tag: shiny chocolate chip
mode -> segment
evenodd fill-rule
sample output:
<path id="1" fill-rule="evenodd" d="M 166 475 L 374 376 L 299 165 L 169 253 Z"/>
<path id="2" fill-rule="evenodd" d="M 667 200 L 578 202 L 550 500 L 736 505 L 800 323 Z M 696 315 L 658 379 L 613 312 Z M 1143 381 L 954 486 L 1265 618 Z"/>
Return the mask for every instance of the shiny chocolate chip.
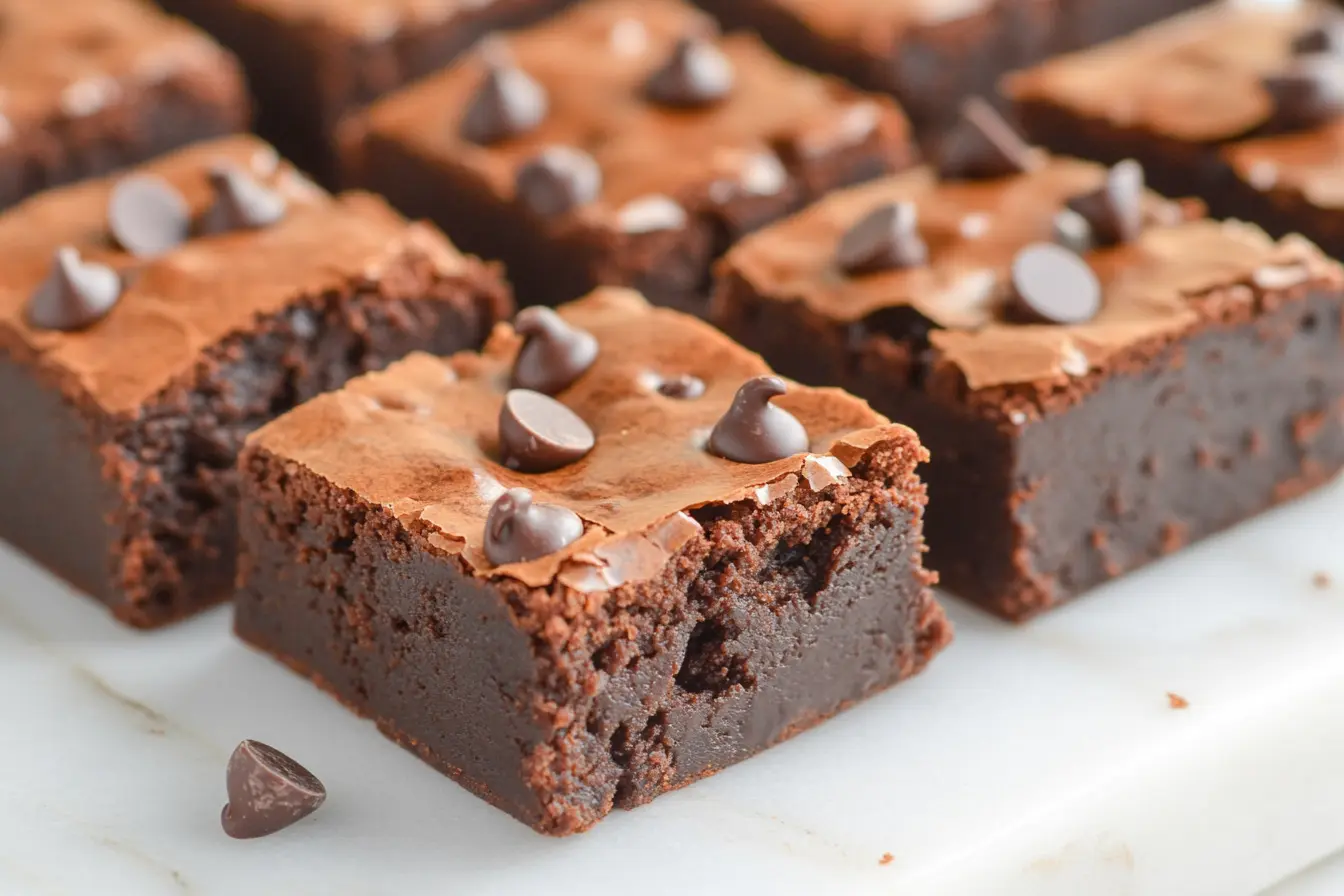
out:
<path id="1" fill-rule="evenodd" d="M 566 146 L 552 146 L 544 150 L 521 167 L 516 178 L 516 192 L 518 199 L 534 213 L 543 217 L 559 216 L 595 200 L 601 191 L 602 181 L 601 169 L 593 157 L 578 149 Z"/>
<path id="2" fill-rule="evenodd" d="M 49 275 L 32 294 L 26 308 L 26 320 L 34 328 L 68 331 L 84 329 L 101 320 L 112 308 L 120 297 L 122 286 L 118 273 L 106 265 L 83 261 L 75 248 L 67 246 L 57 250 Z"/>
<path id="3" fill-rule="evenodd" d="M 190 226 L 190 212 L 185 199 L 171 184 L 156 175 L 138 174 L 124 177 L 115 184 L 108 200 L 107 219 L 110 234 L 124 250 L 138 257 L 153 257 L 169 251 L 186 241 Z"/>
<path id="4" fill-rule="evenodd" d="M 958 121 L 940 142 L 936 154 L 936 163 L 940 176 L 946 179 L 991 179 L 1023 173 L 1035 166 L 1036 158 L 1031 148 L 988 102 L 973 96 L 962 104 Z"/>
<path id="5" fill-rule="evenodd" d="M 1082 217 L 1088 224 L 1093 246 L 1110 246 L 1132 241 L 1138 237 L 1143 227 L 1144 172 L 1140 164 L 1131 159 L 1119 162 L 1108 170 L 1104 184 L 1096 190 L 1071 198 L 1067 203 L 1067 207 Z"/>
<path id="6" fill-rule="evenodd" d="M 244 740 L 234 751 L 227 765 L 226 778 L 228 801 L 221 814 L 222 827 L 228 836 L 238 839 L 250 839 L 265 836 L 282 830 L 316 811 L 325 801 L 326 789 L 320 780 L 304 767 L 282 752 L 259 741 Z"/>
<path id="7" fill-rule="evenodd" d="M 1301 56 L 1281 71 L 1265 76 L 1261 83 L 1271 97 L 1274 107 L 1270 128 L 1281 131 L 1291 131 L 1313 128 L 1344 114 L 1344 58 L 1327 55 Z"/>
<path id="8" fill-rule="evenodd" d="M 1097 276 L 1081 257 L 1068 249 L 1051 243 L 1038 243 L 1026 247 L 1017 253 L 1011 265 L 1011 314 L 1014 319 L 1024 322 L 1064 325 L 1084 323 L 1093 319 L 1101 309 L 1101 287 Z"/>
<path id="9" fill-rule="evenodd" d="M 713 428 L 707 446 L 710 453 L 738 462 L 754 464 L 767 463 L 807 451 L 810 441 L 804 425 L 789 412 L 774 405 L 770 399 L 786 393 L 787 385 L 781 378 L 773 376 L 759 376 L 749 380 L 740 387 L 729 409 Z"/>
<path id="10" fill-rule="evenodd" d="M 1091 228 L 1086 218 L 1069 208 L 1063 208 L 1053 217 L 1053 235 L 1056 243 L 1078 254 L 1082 254 L 1094 248 L 1094 240 Z"/>
<path id="11" fill-rule="evenodd" d="M 704 382 L 699 378 L 689 374 L 680 374 L 662 380 L 657 387 L 657 391 L 665 397 L 681 400 L 691 400 L 701 397 L 706 389 Z"/>
<path id="12" fill-rule="evenodd" d="M 583 522 L 574 512 L 557 505 L 533 503 L 532 492 L 523 488 L 515 488 L 507 491 L 496 500 L 488 514 L 485 527 L 484 550 L 489 561 L 496 565 L 525 562 L 557 552 L 583 536 Z"/>
<path id="13" fill-rule="evenodd" d="M 595 438 L 590 427 L 576 414 L 567 407 L 549 396 L 531 390 L 513 389 L 504 398 L 499 417 L 499 434 L 500 452 L 504 464 L 512 469 L 530 473 L 548 472 L 578 461 L 594 448 Z"/>
<path id="14" fill-rule="evenodd" d="M 840 240 L 836 256 L 837 265 L 846 273 L 854 276 L 921 265 L 927 261 L 928 249 L 917 228 L 917 207 L 912 202 L 890 202 L 881 205 L 870 212 L 849 229 Z"/>
<path id="15" fill-rule="evenodd" d="M 728 96 L 734 86 L 735 74 L 731 61 L 713 41 L 699 36 L 686 36 L 679 40 L 667 61 L 650 76 L 645 85 L 645 92 L 649 99 L 661 105 L 677 108 L 695 108 L 714 104 Z"/>
<path id="16" fill-rule="evenodd" d="M 538 306 L 525 309 L 516 316 L 514 328 L 525 340 L 517 356 L 512 373 L 512 386 L 552 395 L 561 392 L 586 372 L 596 360 L 599 349 L 597 341 L 590 333 L 569 324 L 553 310 Z"/>
<path id="17" fill-rule="evenodd" d="M 261 229 L 276 223 L 284 217 L 287 207 L 286 199 L 277 191 L 263 184 L 246 172 L 234 165 L 222 164 L 213 167 L 209 173 L 209 179 L 215 195 L 213 203 L 202 216 L 199 227 L 201 233 L 209 235 L 241 230 Z"/>
<path id="18" fill-rule="evenodd" d="M 476 144 L 489 145 L 531 132 L 541 124 L 548 112 L 548 99 L 544 88 L 516 64 L 502 43 L 496 39 L 485 44 L 481 50 L 486 70 L 480 85 L 468 102 L 460 126 L 462 138 Z"/>
<path id="19" fill-rule="evenodd" d="M 1297 55 L 1311 55 L 1321 53 L 1344 55 L 1344 19 L 1331 15 L 1328 19 L 1295 35 L 1291 45 L 1292 52 Z"/>

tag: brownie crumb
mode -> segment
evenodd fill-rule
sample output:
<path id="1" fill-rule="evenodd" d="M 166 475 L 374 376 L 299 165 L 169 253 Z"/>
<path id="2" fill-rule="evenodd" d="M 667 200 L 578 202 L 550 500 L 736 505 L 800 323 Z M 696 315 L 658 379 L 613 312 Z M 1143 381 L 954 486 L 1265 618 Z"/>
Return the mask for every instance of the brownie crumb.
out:
<path id="1" fill-rule="evenodd" d="M 1330 587 L 1332 583 L 1332 579 L 1330 575 L 1323 571 L 1316 571 L 1312 577 L 1312 583 L 1316 588 L 1324 590 Z"/>
<path id="2" fill-rule="evenodd" d="M 1179 710 L 1186 709 L 1189 705 L 1188 701 L 1179 695 L 1168 691 L 1167 696 L 1170 708 L 1174 710 Z"/>
<path id="3" fill-rule="evenodd" d="M 894 856 L 890 853 L 886 852 L 881 857 L 877 863 L 884 866 L 890 864 L 894 860 Z"/>

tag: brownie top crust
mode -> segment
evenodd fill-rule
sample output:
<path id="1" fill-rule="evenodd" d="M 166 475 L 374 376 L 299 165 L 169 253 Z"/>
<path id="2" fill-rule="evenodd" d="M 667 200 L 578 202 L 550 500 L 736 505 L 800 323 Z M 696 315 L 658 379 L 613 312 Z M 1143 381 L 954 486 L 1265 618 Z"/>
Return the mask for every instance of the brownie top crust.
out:
<path id="1" fill-rule="evenodd" d="M 856 323 L 887 308 L 910 308 L 918 315 L 908 328 L 913 339 L 926 336 L 941 358 L 959 367 L 970 389 L 1078 376 L 1135 343 L 1188 327 L 1200 316 L 1193 299 L 1235 284 L 1274 279 L 1302 282 L 1322 276 L 1337 285 L 1342 279 L 1338 267 L 1300 237 L 1276 242 L 1252 225 L 1185 219 L 1199 210 L 1146 193 L 1143 197 L 1144 229 L 1131 241 L 1082 252 L 1100 287 L 1100 309 L 1087 321 L 1066 324 L 1020 322 L 1011 314 L 1011 270 L 1024 249 L 1056 241 L 1059 215 L 1070 200 L 1101 188 L 1108 170 L 1089 162 L 1050 157 L 1028 172 L 989 180 L 941 181 L 926 167 L 833 194 L 797 215 L 746 238 L 721 261 L 719 278 L 736 277 L 767 302 L 800 303 L 821 318 L 840 324 Z M 841 270 L 837 248 L 856 223 L 876 208 L 893 203 L 910 204 L 928 255 L 922 262 L 858 275 Z M 728 299 L 723 288 L 715 301 Z"/>
<path id="2" fill-rule="evenodd" d="M 412 253 L 450 273 L 463 269 L 467 261 L 435 230 L 406 222 L 377 197 L 354 193 L 332 198 L 278 158 L 273 148 L 256 138 L 240 136 L 195 145 L 121 175 L 44 192 L 0 215 L 0 350 L 41 368 L 70 394 L 90 398 L 108 414 L 131 413 L 200 359 L 200 351 L 305 297 L 350 283 L 376 280 L 389 267 Z M 80 328 L 61 329 L 34 322 L 34 305 L 62 268 L 62 255 L 74 250 L 79 260 L 66 268 L 66 281 L 84 289 L 74 297 L 96 295 L 100 276 L 112 284 L 113 303 L 103 316 Z M 261 226 L 240 225 L 201 235 L 220 199 L 211 174 L 223 166 L 248 182 L 281 216 Z M 173 203 L 180 203 L 186 239 L 156 255 L 135 254 L 113 239 L 114 230 L 136 244 L 160 228 Z M 146 185 L 146 190 L 117 192 L 126 185 Z"/>
<path id="3" fill-rule="evenodd" d="M 0 144 L 17 131 L 25 131 L 56 121 L 81 119 L 121 102 L 125 95 L 172 80 L 217 78 L 221 68 L 234 73 L 236 64 L 216 43 L 183 21 L 167 16 L 141 0 L 102 0 L 76 3 L 72 0 L 3 0 L 0 4 Z"/>
<path id="4" fill-rule="evenodd" d="M 467 169 L 501 199 L 516 199 L 519 171 L 553 148 L 581 152 L 594 163 L 594 181 L 562 220 L 604 231 L 632 234 L 681 227 L 687 209 L 710 207 L 735 195 L 774 196 L 790 188 L 783 160 L 812 158 L 880 136 L 891 148 L 905 145 L 909 128 L 895 104 L 783 62 L 751 35 L 717 37 L 712 19 L 678 0 L 596 0 L 488 45 L 450 68 L 375 104 L 358 127 L 401 144 L 426 159 Z M 469 112 L 492 68 L 491 57 L 502 57 L 543 91 L 545 108 L 536 121 L 497 140 L 471 140 Z M 654 77 L 688 36 L 706 44 L 689 51 L 701 65 L 679 73 L 683 79 L 663 89 L 685 93 L 660 101 L 650 96 Z"/>
<path id="5" fill-rule="evenodd" d="M 537 588 L 555 581 L 587 593 L 653 577 L 700 526 L 686 511 L 749 498 L 768 505 L 804 484 L 818 491 L 844 477 L 871 452 L 887 447 L 922 456 L 915 433 L 876 414 L 865 402 L 839 390 L 791 385 L 773 404 L 793 414 L 807 430 L 806 450 L 766 463 L 738 463 L 705 450 L 712 431 L 745 381 L 770 372 L 762 360 L 704 323 L 676 312 L 655 308 L 631 290 L 605 288 L 557 310 L 564 322 L 596 338 L 596 359 L 556 398 L 590 427 L 594 442 L 585 457 L 547 473 L 521 473 L 501 462 L 501 412 L 523 341 L 511 325 L 500 325 L 482 351 L 443 359 L 419 353 L 298 407 L 252 434 L 248 446 L 304 467 L 367 502 L 386 508 L 441 552 L 459 555 L 478 577 L 506 576 Z M 492 506 L 507 489 L 528 488 L 538 504 L 558 505 L 583 519 L 583 535 L 559 551 L 525 562 L 492 565 L 486 556 L 485 528 Z M 685 374 L 699 381 L 693 390 L 666 388 L 668 383 L 686 383 Z"/>

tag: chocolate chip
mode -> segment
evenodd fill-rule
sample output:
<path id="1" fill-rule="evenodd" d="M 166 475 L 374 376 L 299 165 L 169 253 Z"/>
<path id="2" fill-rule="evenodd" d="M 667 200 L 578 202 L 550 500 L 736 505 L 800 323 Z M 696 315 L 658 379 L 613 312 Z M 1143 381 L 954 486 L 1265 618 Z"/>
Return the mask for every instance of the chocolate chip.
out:
<path id="1" fill-rule="evenodd" d="M 202 217 L 199 229 L 203 234 L 218 234 L 232 231 L 258 229 L 273 225 L 285 216 L 287 202 L 280 193 L 264 185 L 235 165 L 217 165 L 209 172 L 209 180 L 215 192 L 214 202 Z"/>
<path id="2" fill-rule="evenodd" d="M 487 42 L 482 50 L 486 71 L 480 86 L 468 103 L 461 122 L 460 133 L 465 140 L 482 145 L 492 144 L 530 132 L 541 124 L 548 112 L 548 99 L 543 87 L 515 64 L 503 45 L 496 41 Z"/>
<path id="3" fill-rule="evenodd" d="M 534 504 L 531 491 L 523 488 L 515 488 L 507 491 L 495 501 L 487 517 L 485 529 L 484 550 L 489 561 L 496 565 L 525 562 L 557 552 L 580 538 L 583 533 L 583 522 L 576 514 L 566 508 L 548 504 Z"/>
<path id="4" fill-rule="evenodd" d="M 912 202 L 892 202 L 881 205 L 869 213 L 848 230 L 841 239 L 837 251 L 837 264 L 847 274 L 858 275 L 903 268 L 924 264 L 928 255 L 927 247 L 917 229 L 917 207 Z"/>
<path id="5" fill-rule="evenodd" d="M 729 409 L 713 428 L 707 446 L 710 453 L 741 463 L 766 463 L 808 451 L 810 441 L 804 425 L 789 412 L 770 403 L 772 398 L 786 393 L 788 387 L 781 378 L 773 376 L 759 376 L 749 380 L 740 387 Z"/>
<path id="6" fill-rule="evenodd" d="M 122 248 L 138 257 L 153 257 L 171 250 L 186 241 L 189 231 L 189 208 L 180 193 L 162 178 L 147 173 L 121 178 L 113 188 L 108 203 L 108 225 L 111 235 Z"/>
<path id="7" fill-rule="evenodd" d="M 592 366 L 598 354 L 598 341 L 589 333 L 570 325 L 551 309 L 539 306 L 525 309 L 517 315 L 513 326 L 526 339 L 517 356 L 512 373 L 511 386 L 553 395 L 567 388 Z"/>
<path id="8" fill-rule="evenodd" d="M 548 472 L 578 461 L 591 451 L 595 443 L 594 434 L 585 422 L 566 406 L 544 394 L 526 389 L 512 389 L 506 395 L 499 416 L 499 441 L 503 463 L 512 469 L 530 473 Z"/>
<path id="9" fill-rule="evenodd" d="M 1295 36 L 1291 45 L 1292 52 L 1296 55 L 1311 55 L 1321 53 L 1344 55 L 1344 19 L 1333 17 L 1326 21 L 1305 30 Z"/>
<path id="10" fill-rule="evenodd" d="M 701 379 L 689 374 L 680 374 L 672 377 L 665 379 L 658 385 L 657 390 L 660 394 L 666 397 L 681 400 L 693 400 L 703 395 L 705 391 L 705 384 Z"/>
<path id="11" fill-rule="evenodd" d="M 228 802 L 223 809 L 221 819 L 225 834 L 238 839 L 249 839 L 269 835 L 289 826 L 316 811 L 326 799 L 326 788 L 312 773 L 285 754 L 263 743 L 245 739 L 234 751 L 228 763 L 226 777 Z"/>
<path id="12" fill-rule="evenodd" d="M 1275 105 L 1270 127 L 1282 131 L 1308 129 L 1327 122 L 1344 113 L 1344 59 L 1326 55 L 1300 57 L 1282 71 L 1263 77 L 1262 84 Z"/>
<path id="13" fill-rule="evenodd" d="M 1068 208 L 1063 208 L 1053 218 L 1054 239 L 1056 243 L 1078 254 L 1082 254 L 1091 250 L 1094 246 L 1092 231 L 1088 221 L 1079 213 Z"/>
<path id="14" fill-rule="evenodd" d="M 941 141 L 936 152 L 938 173 L 945 179 L 992 179 L 1022 173 L 1032 169 L 1037 161 L 1032 149 L 984 99 L 973 97 L 963 103 L 958 121 Z"/>
<path id="15" fill-rule="evenodd" d="M 49 276 L 33 293 L 26 308 L 26 317 L 29 324 L 37 328 L 67 331 L 82 330 L 102 319 L 118 301 L 122 288 L 120 278 L 114 270 L 102 264 L 82 261 L 76 248 L 66 246 L 57 250 Z"/>
<path id="16" fill-rule="evenodd" d="M 600 193 L 602 182 L 601 170 L 595 159 L 583 151 L 568 146 L 551 146 L 523 165 L 516 177 L 516 189 L 519 200 L 536 214 L 545 217 L 557 216 L 594 201 Z"/>
<path id="17" fill-rule="evenodd" d="M 1067 207 L 1081 216 L 1088 223 L 1094 245 L 1107 246 L 1130 242 L 1138 237 L 1143 227 L 1143 207 L 1144 173 L 1140 163 L 1130 159 L 1119 162 L 1108 170 L 1104 184 L 1094 191 L 1074 197 L 1067 202 Z"/>
<path id="18" fill-rule="evenodd" d="M 1084 323 L 1093 319 L 1101 309 L 1101 286 L 1094 272 L 1078 255 L 1060 246 L 1048 243 L 1037 243 L 1026 247 L 1017 253 L 1011 268 L 1012 302 L 1012 317 L 1025 322 L 1066 325 Z"/>
<path id="19" fill-rule="evenodd" d="M 687 36 L 679 40 L 666 63 L 650 76 L 645 85 L 646 94 L 654 103 L 677 108 L 694 108 L 713 104 L 722 100 L 732 91 L 735 77 L 732 63 L 715 43 L 703 37 Z"/>

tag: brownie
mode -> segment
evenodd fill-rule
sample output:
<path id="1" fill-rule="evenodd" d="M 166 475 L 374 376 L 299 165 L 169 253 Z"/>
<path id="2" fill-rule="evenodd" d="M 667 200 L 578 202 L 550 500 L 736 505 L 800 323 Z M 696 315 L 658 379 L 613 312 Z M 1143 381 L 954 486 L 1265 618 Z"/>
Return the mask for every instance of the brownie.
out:
<path id="1" fill-rule="evenodd" d="M 919 671 L 950 640 L 951 628 L 930 593 L 920 526 L 926 494 L 914 468 L 927 457 L 915 434 L 840 391 L 793 386 L 771 375 L 760 359 L 693 317 L 650 305 L 632 291 L 607 287 L 559 311 L 533 307 L 497 331 L 481 353 L 445 359 L 418 354 L 303 405 L 253 434 L 243 454 L 242 560 L 236 631 L 376 721 L 384 733 L 478 795 L 544 834 L 584 831 L 616 807 L 629 809 L 756 753 Z"/>
<path id="2" fill-rule="evenodd" d="M 108 607 L 123 622 L 146 628 L 168 622 L 227 597 L 231 589 L 236 551 L 237 454 L 247 433 L 293 405 L 416 349 L 450 352 L 480 344 L 511 303 L 495 272 L 461 255 L 429 227 L 408 224 L 380 200 L 360 193 L 333 198 L 312 185 L 255 137 L 234 137 L 203 143 L 164 157 L 122 178 L 92 181 L 42 193 L 0 215 L 0 428 L 7 434 L 0 458 L 0 535 Z"/>
<path id="3" fill-rule="evenodd" d="M 1011 620 L 1022 620 L 1325 482 L 1344 465 L 1344 273 L 1299 236 L 1276 242 L 1251 224 L 1190 219 L 1197 210 L 1142 192 L 1142 170 L 1130 162 L 1115 168 L 1032 153 L 1014 170 L 976 178 L 949 178 L 924 168 L 840 193 L 743 241 L 721 263 L 713 318 L 784 374 L 809 383 L 838 386 L 869 399 L 877 410 L 917 430 L 934 458 L 927 471 L 929 563 L 949 590 Z"/>
<path id="4" fill-rule="evenodd" d="M 535 21 L 564 6 L 568 0 L 319 0 L 159 0 L 164 7 L 194 20 L 240 56 L 257 98 L 259 131 L 302 167 L 326 182 L 334 176 L 333 135 L 341 117 L 398 87 L 442 67 L 487 32 Z"/>
<path id="5" fill-rule="evenodd" d="M 597 285 L 633 286 L 657 304 L 703 311 L 712 260 L 741 235 L 836 187 L 906 167 L 912 158 L 905 119 L 890 100 L 875 98 L 781 62 L 751 35 L 716 38 L 710 17 L 676 0 L 597 0 L 496 43 L 441 73 L 376 103 L 343 134 L 343 172 L 349 183 L 379 192 L 409 215 L 434 219 L 464 248 L 505 262 L 522 304 L 556 304 L 585 294 Z"/>
<path id="6" fill-rule="evenodd" d="M 80 0 L 77 12 L 67 0 L 0 0 L 0 209 L 40 190 L 134 164 L 192 142 L 245 129 L 250 109 L 237 61 L 203 34 L 140 0 Z"/>
<path id="7" fill-rule="evenodd" d="M 1143 164 L 1155 186 L 1166 191 L 1198 191 L 1215 215 L 1254 221 L 1275 235 L 1303 233 L 1336 258 L 1344 254 L 1344 71 L 1344 35 L 1339 34 L 1340 14 L 1321 4 L 1216 4 L 1092 51 L 1064 57 L 1012 77 L 1005 83 L 1030 137 L 1059 151 L 1110 162 L 1131 156 Z"/>

